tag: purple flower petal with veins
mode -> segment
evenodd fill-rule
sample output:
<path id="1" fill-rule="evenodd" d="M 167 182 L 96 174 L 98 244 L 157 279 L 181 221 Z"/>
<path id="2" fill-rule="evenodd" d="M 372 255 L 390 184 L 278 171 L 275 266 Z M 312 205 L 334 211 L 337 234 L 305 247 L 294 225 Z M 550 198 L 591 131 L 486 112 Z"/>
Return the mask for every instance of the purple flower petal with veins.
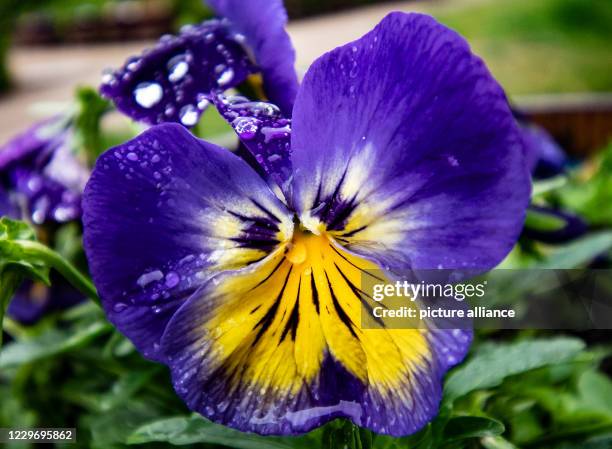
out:
<path id="1" fill-rule="evenodd" d="M 191 409 L 218 423 L 261 434 L 293 434 L 305 432 L 338 417 L 380 433 L 398 436 L 417 432 L 439 412 L 444 373 L 463 359 L 471 343 L 471 331 L 430 326 L 420 329 L 362 329 L 363 281 L 388 282 L 393 271 L 445 268 L 450 270 L 489 271 L 511 250 L 521 230 L 530 196 L 530 180 L 524 157 L 523 140 L 500 86 L 460 36 L 425 15 L 393 13 L 362 38 L 321 56 L 309 69 L 296 96 L 289 127 L 288 117 L 266 104 L 251 104 L 240 98 L 213 97 L 218 108 L 262 167 L 262 175 L 233 153 L 198 139 L 179 125 L 157 125 L 133 140 L 106 152 L 98 161 L 84 197 L 85 249 L 107 316 L 146 356 L 169 366 L 175 390 Z"/>

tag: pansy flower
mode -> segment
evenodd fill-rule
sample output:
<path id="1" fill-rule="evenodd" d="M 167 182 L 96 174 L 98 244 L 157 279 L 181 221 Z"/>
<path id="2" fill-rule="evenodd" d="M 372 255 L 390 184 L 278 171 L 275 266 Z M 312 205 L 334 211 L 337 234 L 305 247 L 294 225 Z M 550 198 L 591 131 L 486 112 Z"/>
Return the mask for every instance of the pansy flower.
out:
<path id="1" fill-rule="evenodd" d="M 209 106 L 208 94 L 219 89 L 225 90 L 237 86 L 253 75 L 259 74 L 263 80 L 263 88 L 267 97 L 286 113 L 290 115 L 297 90 L 297 76 L 294 68 L 295 54 L 289 38 L 284 28 L 287 21 L 287 16 L 281 0 L 210 0 L 209 3 L 220 17 L 195 26 L 185 26 L 177 36 L 167 35 L 162 37 L 155 47 L 147 50 L 140 56 L 129 58 L 123 67 L 115 71 L 109 71 L 104 75 L 100 93 L 114 102 L 118 109 L 133 119 L 151 124 L 166 122 L 178 122 L 187 127 L 195 126 L 202 112 Z"/>
<path id="2" fill-rule="evenodd" d="M 0 149 L 0 216 L 6 216 L 16 220 L 23 219 L 28 220 L 37 225 L 65 223 L 81 218 L 81 195 L 90 172 L 73 153 L 72 134 L 69 124 L 69 118 L 65 116 L 56 116 L 33 125 L 26 131 L 12 139 Z M 82 300 L 82 295 L 61 281 L 53 283 L 51 288 L 39 282 L 25 281 L 15 294 L 10 303 L 7 312 L 12 318 L 24 324 L 34 323 L 47 312 L 71 306 Z"/>
<path id="3" fill-rule="evenodd" d="M 109 320 L 147 357 L 169 366 L 176 391 L 189 407 L 215 422 L 262 434 L 302 433 L 340 416 L 382 434 L 407 435 L 421 428 L 438 413 L 444 373 L 466 355 L 471 339 L 470 331 L 442 329 L 361 329 L 361 279 L 379 269 L 390 277 L 403 270 L 438 269 L 485 271 L 497 265 L 512 248 L 522 227 L 531 189 L 520 134 L 500 86 L 462 38 L 426 15 L 391 13 L 370 33 L 319 58 L 308 70 L 295 99 L 291 121 L 272 110 L 264 114 L 243 98 L 214 97 L 215 104 L 231 122 L 261 165 L 257 171 L 232 152 L 196 138 L 178 123 L 154 126 L 136 138 L 105 153 L 100 158 L 84 193 L 84 243 L 93 277 Z"/>
<path id="4" fill-rule="evenodd" d="M 69 119 L 64 116 L 57 116 L 36 124 L 26 131 L 11 140 L 0 148 L 0 182 L 14 207 L 27 214 L 33 223 L 42 224 L 47 221 L 62 223 L 81 218 L 81 195 L 90 172 L 74 155 L 71 142 L 72 132 L 69 126 Z"/>

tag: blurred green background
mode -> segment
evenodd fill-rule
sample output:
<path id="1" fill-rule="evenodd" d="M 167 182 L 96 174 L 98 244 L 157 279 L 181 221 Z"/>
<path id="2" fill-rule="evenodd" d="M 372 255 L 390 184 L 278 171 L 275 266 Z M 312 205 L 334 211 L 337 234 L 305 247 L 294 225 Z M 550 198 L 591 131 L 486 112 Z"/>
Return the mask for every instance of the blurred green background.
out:
<path id="1" fill-rule="evenodd" d="M 555 92 L 612 91 L 612 2 L 608 0 L 516 0 L 509 1 L 488 0 L 423 0 L 412 2 L 389 3 L 389 6 L 413 4 L 416 9 L 430 12 L 443 22 L 463 34 L 486 61 L 500 81 L 511 94 Z M 177 29 L 181 24 L 197 22 L 210 15 L 201 1 L 169 0 L 2 0 L 0 8 L 1 25 L 3 34 L 16 30 L 16 42 L 31 44 L 42 44 L 107 41 L 140 38 L 154 38 L 162 33 Z M 383 2 L 371 0 L 287 0 L 286 4 L 291 18 L 295 19 L 364 5 Z"/>

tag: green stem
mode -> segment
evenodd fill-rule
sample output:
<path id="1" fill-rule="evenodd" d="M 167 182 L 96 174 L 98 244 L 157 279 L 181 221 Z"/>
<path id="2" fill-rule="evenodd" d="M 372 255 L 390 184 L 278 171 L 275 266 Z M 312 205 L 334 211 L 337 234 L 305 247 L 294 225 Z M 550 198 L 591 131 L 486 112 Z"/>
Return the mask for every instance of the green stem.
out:
<path id="1" fill-rule="evenodd" d="M 3 330 L 4 317 L 9 303 L 12 296 L 15 291 L 19 286 L 22 280 L 21 275 L 17 273 L 8 272 L 7 274 L 0 273 L 2 276 L 2 291 L 0 291 L 0 347 L 2 344 L 2 339 L 3 335 L 2 328 Z"/>
<path id="2" fill-rule="evenodd" d="M 91 281 L 86 277 L 73 265 L 56 252 L 48 247 L 36 241 L 20 240 L 16 241 L 26 254 L 36 257 L 57 271 L 77 289 L 85 295 L 93 300 L 98 304 L 101 304 L 95 287 Z"/>

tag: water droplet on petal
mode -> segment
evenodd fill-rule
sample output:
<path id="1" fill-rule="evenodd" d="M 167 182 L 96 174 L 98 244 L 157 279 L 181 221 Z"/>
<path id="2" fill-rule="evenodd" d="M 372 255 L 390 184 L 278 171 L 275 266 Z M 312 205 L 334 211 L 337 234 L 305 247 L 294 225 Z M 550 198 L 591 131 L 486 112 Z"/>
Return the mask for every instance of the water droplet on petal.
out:
<path id="1" fill-rule="evenodd" d="M 175 56 L 169 60 L 167 66 L 169 73 L 168 77 L 169 81 L 174 83 L 179 81 L 184 78 L 189 70 L 189 65 L 186 60 L 186 56 L 183 54 Z"/>
<path id="2" fill-rule="evenodd" d="M 131 58 L 130 62 L 126 65 L 126 69 L 129 71 L 133 72 L 137 70 L 139 67 L 141 63 L 141 59 L 137 57 L 133 58 Z"/>
<path id="3" fill-rule="evenodd" d="M 197 123 L 199 116 L 197 109 L 192 105 L 185 105 L 181 110 L 179 114 L 181 123 L 186 126 L 193 126 Z"/>
<path id="4" fill-rule="evenodd" d="M 206 96 L 202 94 L 198 94 L 197 99 L 198 100 L 197 105 L 198 109 L 202 111 L 207 108 L 210 104 L 210 102 Z"/>
<path id="5" fill-rule="evenodd" d="M 133 152 L 129 152 L 127 155 L 127 159 L 131 160 L 132 161 L 136 161 L 138 160 L 138 156 L 137 154 Z"/>
<path id="6" fill-rule="evenodd" d="M 145 82 L 137 85 L 134 91 L 134 96 L 137 103 L 144 108 L 150 109 L 161 101 L 163 94 L 162 86 L 157 83 Z"/>
<path id="7" fill-rule="evenodd" d="M 260 121 L 256 119 L 248 117 L 237 117 L 232 123 L 232 125 L 238 134 L 241 139 L 249 140 L 255 137 L 257 133 Z"/>
<path id="8" fill-rule="evenodd" d="M 137 283 L 141 288 L 142 288 L 146 287 L 149 283 L 161 280 L 163 277 L 163 273 L 158 270 L 157 270 L 145 273 L 138 278 Z"/>
<path id="9" fill-rule="evenodd" d="M 217 79 L 217 82 L 221 88 L 229 84 L 233 80 L 234 76 L 234 70 L 230 67 L 222 71 L 219 75 Z"/>
<path id="10" fill-rule="evenodd" d="M 116 79 L 112 69 L 106 69 L 103 71 L 102 78 L 102 83 L 107 85 L 111 84 L 116 81 Z"/>
<path id="11" fill-rule="evenodd" d="M 166 275 L 165 279 L 165 283 L 166 287 L 171 288 L 172 288 L 178 285 L 180 281 L 180 279 L 179 275 L 175 272 L 170 272 Z"/>
<path id="12" fill-rule="evenodd" d="M 117 313 L 121 313 L 123 311 L 128 308 L 127 304 L 123 303 L 115 303 L 113 307 L 113 311 Z"/>

